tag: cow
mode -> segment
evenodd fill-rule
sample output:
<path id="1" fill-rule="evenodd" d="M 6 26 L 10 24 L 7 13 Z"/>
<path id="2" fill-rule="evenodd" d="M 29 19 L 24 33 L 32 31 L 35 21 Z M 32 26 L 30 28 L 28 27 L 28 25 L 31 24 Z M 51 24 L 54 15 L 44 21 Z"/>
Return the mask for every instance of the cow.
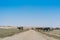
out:
<path id="1" fill-rule="evenodd" d="M 43 29 L 44 28 L 34 28 L 38 31 L 39 31 Z"/>
<path id="2" fill-rule="evenodd" d="M 50 27 L 47 27 L 43 28 L 43 31 L 50 31 L 51 30 Z"/>
<path id="3" fill-rule="evenodd" d="M 16 27 L 20 30 L 23 30 L 23 27 Z"/>

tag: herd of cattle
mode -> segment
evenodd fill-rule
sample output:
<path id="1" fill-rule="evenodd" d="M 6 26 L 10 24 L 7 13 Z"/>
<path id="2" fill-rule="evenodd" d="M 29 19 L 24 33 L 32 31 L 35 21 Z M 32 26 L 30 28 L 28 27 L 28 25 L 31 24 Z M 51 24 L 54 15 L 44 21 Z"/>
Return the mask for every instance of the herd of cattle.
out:
<path id="1" fill-rule="evenodd" d="M 45 31 L 49 31 L 53 30 L 53 28 L 47 27 L 43 28 L 34 28 L 39 31 L 41 30 Z"/>
<path id="2" fill-rule="evenodd" d="M 41 27 L 37 27 L 35 28 L 31 28 L 29 29 L 36 30 L 41 31 L 39 30 L 48 31 L 59 30 L 60 30 L 60 28 L 56 28 L 44 27 L 45 28 Z M 19 30 L 23 30 L 23 27 L 17 27 Z"/>
<path id="3" fill-rule="evenodd" d="M 60 30 L 60 28 L 56 28 L 44 27 L 39 27 L 41 28 L 38 27 L 34 29 L 40 31 L 40 30 L 44 31 L 48 32 L 47 31 L 59 30 Z"/>

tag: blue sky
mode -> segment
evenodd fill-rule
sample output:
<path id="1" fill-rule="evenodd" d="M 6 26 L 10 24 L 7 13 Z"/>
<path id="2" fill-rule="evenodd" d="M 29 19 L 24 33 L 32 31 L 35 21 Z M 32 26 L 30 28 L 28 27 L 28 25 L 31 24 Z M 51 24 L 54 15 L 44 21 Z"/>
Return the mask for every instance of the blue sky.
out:
<path id="1" fill-rule="evenodd" d="M 58 0 L 0 0 L 0 25 L 6 25 L 4 26 L 8 25 L 19 26 L 19 25 L 24 26 L 47 26 L 56 27 L 60 26 L 60 1 Z"/>

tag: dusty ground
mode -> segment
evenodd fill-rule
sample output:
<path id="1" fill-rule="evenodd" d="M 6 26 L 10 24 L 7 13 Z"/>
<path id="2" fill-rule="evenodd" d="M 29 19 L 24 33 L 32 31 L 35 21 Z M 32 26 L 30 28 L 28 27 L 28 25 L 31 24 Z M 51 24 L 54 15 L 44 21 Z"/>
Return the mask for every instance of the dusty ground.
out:
<path id="1" fill-rule="evenodd" d="M 17 34 L 13 36 L 2 39 L 3 40 L 58 40 L 51 37 L 49 37 L 43 34 L 37 32 L 33 30 L 31 30 Z"/>

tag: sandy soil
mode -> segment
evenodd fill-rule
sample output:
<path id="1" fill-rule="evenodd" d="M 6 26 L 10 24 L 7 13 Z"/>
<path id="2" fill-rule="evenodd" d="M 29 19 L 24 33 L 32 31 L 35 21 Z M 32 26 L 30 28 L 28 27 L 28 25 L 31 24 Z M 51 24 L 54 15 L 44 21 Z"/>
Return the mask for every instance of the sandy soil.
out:
<path id="1" fill-rule="evenodd" d="M 2 39 L 3 40 L 58 40 L 51 37 L 49 37 L 43 34 L 37 32 L 33 30 L 31 30 L 17 34 L 13 36 Z"/>

